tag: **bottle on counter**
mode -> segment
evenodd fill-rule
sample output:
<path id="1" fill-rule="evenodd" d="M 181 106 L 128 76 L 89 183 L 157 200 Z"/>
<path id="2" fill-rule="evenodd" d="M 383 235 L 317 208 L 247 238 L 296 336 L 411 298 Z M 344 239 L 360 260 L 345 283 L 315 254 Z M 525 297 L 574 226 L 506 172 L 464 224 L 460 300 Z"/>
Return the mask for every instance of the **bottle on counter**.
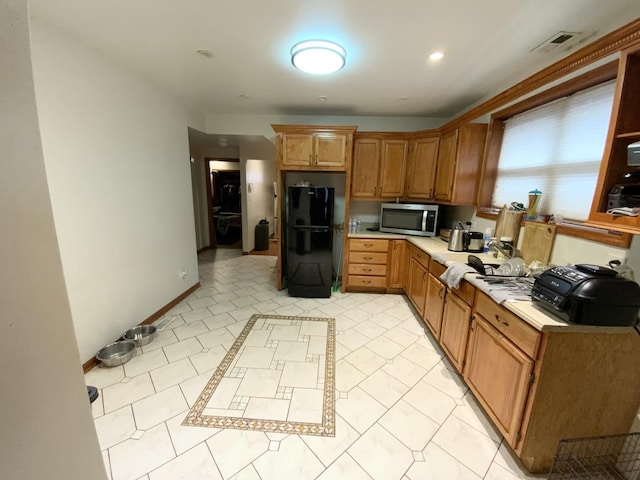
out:
<path id="1" fill-rule="evenodd" d="M 489 253 L 489 249 L 488 245 L 491 240 L 493 236 L 494 231 L 493 228 L 489 227 L 485 229 L 484 238 L 484 244 L 483 253 Z"/>

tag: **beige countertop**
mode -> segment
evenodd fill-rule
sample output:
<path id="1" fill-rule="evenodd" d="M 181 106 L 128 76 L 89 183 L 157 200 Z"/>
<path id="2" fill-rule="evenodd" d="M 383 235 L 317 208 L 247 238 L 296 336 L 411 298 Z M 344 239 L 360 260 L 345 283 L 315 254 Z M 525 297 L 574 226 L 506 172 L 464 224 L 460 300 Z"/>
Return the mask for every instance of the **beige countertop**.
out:
<path id="1" fill-rule="evenodd" d="M 551 331 L 574 332 L 615 333 L 625 334 L 631 332 L 633 327 L 610 327 L 583 325 L 569 323 L 542 310 L 529 300 L 520 301 L 504 301 L 501 305 L 540 331 L 547 332 Z M 349 233 L 348 238 L 368 238 L 405 239 L 431 256 L 435 260 L 448 266 L 455 262 L 466 263 L 469 252 L 452 252 L 447 249 L 447 243 L 437 237 L 422 237 L 407 235 L 365 231 L 366 232 Z M 465 279 L 482 291 L 485 287 L 485 283 L 480 280 L 476 280 L 477 274 L 465 274 Z M 499 260 L 488 254 L 474 254 L 486 263 L 499 263 Z"/>

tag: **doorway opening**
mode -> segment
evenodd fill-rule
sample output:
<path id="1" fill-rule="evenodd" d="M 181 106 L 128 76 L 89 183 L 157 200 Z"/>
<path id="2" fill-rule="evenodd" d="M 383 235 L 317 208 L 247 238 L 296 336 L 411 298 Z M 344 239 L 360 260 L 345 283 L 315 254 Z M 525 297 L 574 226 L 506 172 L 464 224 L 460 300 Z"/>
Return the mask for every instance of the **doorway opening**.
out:
<path id="1" fill-rule="evenodd" d="M 206 178 L 207 182 L 208 216 L 208 223 L 211 248 L 242 248 L 242 219 L 240 166 L 239 159 L 219 158 L 205 158 Z"/>

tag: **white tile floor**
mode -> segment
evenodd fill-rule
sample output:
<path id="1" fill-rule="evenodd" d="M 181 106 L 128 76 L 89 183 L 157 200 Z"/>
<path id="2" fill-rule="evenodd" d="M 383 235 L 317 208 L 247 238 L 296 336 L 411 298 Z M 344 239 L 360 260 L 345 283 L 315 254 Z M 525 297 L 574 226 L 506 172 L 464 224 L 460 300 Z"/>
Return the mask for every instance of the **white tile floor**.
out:
<path id="1" fill-rule="evenodd" d="M 435 342 L 426 331 L 402 295 L 350 294 L 334 293 L 330 299 L 295 299 L 275 290 L 274 256 L 241 256 L 238 250 L 221 250 L 202 253 L 199 260 L 201 288 L 161 319 L 171 321 L 148 346 L 124 366 L 111 369 L 97 368 L 86 374 L 86 383 L 100 388 L 100 398 L 91 405 L 108 475 L 112 480 L 205 479 L 264 480 L 279 479 L 374 479 L 378 480 L 473 479 L 503 480 L 541 478 L 526 475 Z M 322 437 L 289 435 L 238 430 L 181 426 L 182 421 L 251 314 L 258 313 L 336 318 L 336 437 Z"/>

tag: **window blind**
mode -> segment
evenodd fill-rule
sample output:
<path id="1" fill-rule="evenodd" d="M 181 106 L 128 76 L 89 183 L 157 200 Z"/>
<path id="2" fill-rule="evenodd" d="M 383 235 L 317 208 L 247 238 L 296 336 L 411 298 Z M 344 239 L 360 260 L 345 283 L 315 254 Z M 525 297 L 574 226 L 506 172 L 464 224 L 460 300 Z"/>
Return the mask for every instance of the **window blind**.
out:
<path id="1" fill-rule="evenodd" d="M 492 204 L 497 207 L 517 201 L 527 205 L 528 192 L 537 189 L 543 192 L 539 213 L 549 213 L 573 220 L 585 220 L 588 216 L 594 192 L 610 119 L 616 81 L 610 81 L 576 93 L 506 119 Z"/>

